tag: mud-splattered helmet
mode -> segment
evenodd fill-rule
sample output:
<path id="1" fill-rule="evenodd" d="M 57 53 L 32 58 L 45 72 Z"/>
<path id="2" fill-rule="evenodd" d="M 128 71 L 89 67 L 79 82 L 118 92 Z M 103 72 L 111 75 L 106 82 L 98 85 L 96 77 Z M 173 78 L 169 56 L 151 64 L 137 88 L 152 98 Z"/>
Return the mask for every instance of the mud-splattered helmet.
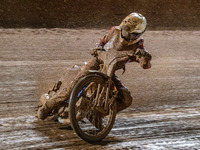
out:
<path id="1" fill-rule="evenodd" d="M 120 25 L 119 25 L 121 29 L 124 29 L 121 31 L 125 32 L 123 34 L 126 39 L 127 37 L 127 40 L 134 40 L 138 38 L 145 32 L 147 24 L 146 18 L 142 15 L 139 13 L 132 13 L 130 14 L 124 19 Z"/>

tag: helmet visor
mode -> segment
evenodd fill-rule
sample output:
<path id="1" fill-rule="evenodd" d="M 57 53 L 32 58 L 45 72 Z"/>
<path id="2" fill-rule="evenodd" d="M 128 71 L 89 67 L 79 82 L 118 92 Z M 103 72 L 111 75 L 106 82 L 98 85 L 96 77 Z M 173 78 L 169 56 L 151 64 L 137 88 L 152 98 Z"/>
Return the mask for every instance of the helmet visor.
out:
<path id="1" fill-rule="evenodd" d="M 139 38 L 142 34 L 143 33 L 131 33 L 129 34 L 130 36 L 129 35 L 130 40 L 135 40 Z"/>
<path id="2" fill-rule="evenodd" d="M 145 32 L 146 28 L 145 29 L 143 32 L 139 33 L 133 32 L 134 33 L 129 33 L 129 39 L 132 40 L 136 40 L 137 39 Z"/>

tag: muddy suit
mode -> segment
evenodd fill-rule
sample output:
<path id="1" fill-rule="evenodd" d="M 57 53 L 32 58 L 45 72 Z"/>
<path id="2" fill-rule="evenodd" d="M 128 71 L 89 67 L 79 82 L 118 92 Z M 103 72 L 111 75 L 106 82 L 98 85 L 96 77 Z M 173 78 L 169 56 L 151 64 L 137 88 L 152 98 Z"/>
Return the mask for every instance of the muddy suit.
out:
<path id="1" fill-rule="evenodd" d="M 107 75 L 109 76 L 114 72 L 117 70 L 122 69 L 125 71 L 125 67 L 126 63 L 131 62 L 139 62 L 138 58 L 132 55 L 135 54 L 137 50 L 141 50 L 150 55 L 145 49 L 144 44 L 143 46 L 144 41 L 143 38 L 139 38 L 133 45 L 131 42 L 128 42 L 121 37 L 121 29 L 119 26 L 115 26 L 110 29 L 109 33 L 102 38 L 100 40 L 98 47 L 106 50 L 106 53 L 103 57 L 101 52 L 98 56 L 101 60 L 103 60 L 107 67 Z M 118 78 L 114 75 L 113 79 L 116 85 L 119 92 L 118 94 L 117 103 L 117 112 L 118 112 L 128 107 L 132 104 L 132 97 L 129 90 L 124 86 L 123 85 Z M 145 63 L 150 63 L 151 57 L 151 56 L 145 60 L 146 61 L 141 62 L 141 66 L 145 69 L 148 69 L 145 67 Z"/>
<path id="2" fill-rule="evenodd" d="M 115 72 L 116 70 L 124 68 L 126 63 L 135 61 L 138 62 L 136 57 L 127 57 L 127 55 L 133 55 L 138 48 L 143 50 L 143 39 L 139 39 L 136 43 L 133 44 L 129 43 L 122 38 L 121 37 L 121 31 L 120 27 L 116 26 L 117 27 L 112 27 L 108 34 L 101 39 L 98 47 L 91 52 L 92 57 L 87 63 L 87 64 L 80 69 L 78 68 L 74 68 L 68 70 L 65 77 L 60 80 L 49 92 L 50 97 L 44 103 L 41 99 L 43 105 L 38 111 L 38 116 L 40 119 L 44 119 L 55 109 L 62 104 L 65 100 L 69 99 L 74 86 L 82 76 L 86 75 L 90 72 L 88 70 L 100 70 L 100 64 L 106 64 L 107 68 L 107 75 L 109 76 Z M 117 85 L 116 85 L 119 91 L 119 94 L 117 100 L 117 112 L 118 112 L 130 106 L 132 102 L 132 98 L 130 93 L 127 88 L 123 86 L 118 78 L 114 75 L 112 78 Z"/>

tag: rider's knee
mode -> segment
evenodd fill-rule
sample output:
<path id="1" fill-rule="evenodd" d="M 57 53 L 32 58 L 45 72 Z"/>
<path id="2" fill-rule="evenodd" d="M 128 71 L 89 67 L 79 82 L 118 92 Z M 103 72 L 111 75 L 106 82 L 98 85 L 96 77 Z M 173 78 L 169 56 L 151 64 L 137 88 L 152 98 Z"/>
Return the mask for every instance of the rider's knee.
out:
<path id="1" fill-rule="evenodd" d="M 49 99 L 49 95 L 47 93 L 43 94 L 40 98 L 40 101 L 42 105 L 45 105 L 46 101 Z"/>
<path id="2" fill-rule="evenodd" d="M 129 107 L 132 103 L 132 97 L 130 92 L 127 88 L 123 87 L 125 88 L 121 88 L 120 91 L 121 99 L 125 107 Z"/>
<path id="3" fill-rule="evenodd" d="M 131 106 L 132 102 L 132 97 L 129 91 L 123 92 L 126 93 L 122 95 L 124 95 L 124 100 L 126 107 L 127 107 Z"/>

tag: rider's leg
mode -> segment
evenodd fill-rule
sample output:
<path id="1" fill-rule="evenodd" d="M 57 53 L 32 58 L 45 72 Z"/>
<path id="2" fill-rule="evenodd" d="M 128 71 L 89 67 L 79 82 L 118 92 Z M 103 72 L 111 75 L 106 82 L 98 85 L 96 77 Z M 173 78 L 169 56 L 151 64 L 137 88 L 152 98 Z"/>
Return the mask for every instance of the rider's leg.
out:
<path id="1" fill-rule="evenodd" d="M 119 95 L 121 95 L 117 98 L 116 102 L 117 100 L 117 112 L 118 112 L 127 108 L 132 104 L 132 97 L 129 90 L 125 87 L 123 88 L 118 89 L 119 91 Z"/>
<path id="2" fill-rule="evenodd" d="M 78 81 L 80 77 L 86 75 L 88 72 L 88 70 L 98 70 L 99 68 L 99 62 L 96 57 L 92 57 L 85 66 L 82 67 L 81 70 L 76 76 L 74 80 L 70 80 L 72 81 L 67 85 L 62 88 L 61 89 L 61 90 L 48 100 L 46 101 L 45 105 L 44 105 L 40 108 L 39 109 L 37 114 L 38 116 L 38 118 L 43 119 L 47 118 L 50 113 L 64 102 L 65 100 L 70 98 L 70 95 L 72 91 L 74 86 Z"/>
<path id="3" fill-rule="evenodd" d="M 45 119 L 52 111 L 53 110 L 55 109 L 60 105 L 67 99 L 69 98 L 69 89 L 64 89 L 60 91 L 53 96 L 53 97 L 46 101 L 46 103 L 40 108 L 39 109 L 37 114 L 38 116 L 38 118 L 43 119 Z"/>
<path id="4" fill-rule="evenodd" d="M 132 103 L 132 97 L 129 90 L 122 84 L 118 77 L 114 75 L 113 80 L 119 92 L 118 95 L 116 102 L 117 100 L 117 112 L 121 111 L 121 110 L 125 109 L 131 105 Z"/>
<path id="5" fill-rule="evenodd" d="M 62 101 L 66 100 L 69 96 L 65 95 L 67 92 L 67 85 L 69 85 L 71 81 L 73 81 L 78 72 L 80 72 L 80 69 L 76 66 L 75 66 L 71 68 L 68 68 L 66 73 L 65 74 L 48 92 L 48 93 L 43 94 L 40 98 L 40 103 L 41 101 L 42 106 L 38 111 L 38 117 L 41 119 L 45 118 L 47 113 L 48 114 L 52 111 L 47 108 L 50 108 L 55 105 L 56 108 L 58 106 L 54 104 L 55 98 L 59 99 L 56 101 Z M 58 102 L 59 105 L 62 102 Z"/>
<path id="6" fill-rule="evenodd" d="M 48 93 L 43 94 L 40 98 L 40 103 L 43 105 L 45 105 L 46 101 L 48 100 L 55 95 L 58 90 L 59 90 L 61 85 L 63 84 L 61 83 L 63 82 L 59 81 L 56 83 L 55 84 L 53 87 L 54 88 L 51 88 L 48 92 Z"/>

